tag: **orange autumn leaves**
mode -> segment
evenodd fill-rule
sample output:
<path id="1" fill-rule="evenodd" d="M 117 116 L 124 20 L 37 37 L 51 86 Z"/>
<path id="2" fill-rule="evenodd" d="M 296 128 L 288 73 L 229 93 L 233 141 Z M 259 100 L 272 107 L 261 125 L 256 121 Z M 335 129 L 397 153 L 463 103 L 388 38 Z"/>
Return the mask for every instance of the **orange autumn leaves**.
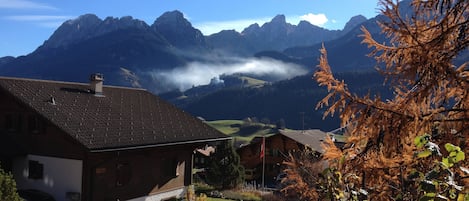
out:
<path id="1" fill-rule="evenodd" d="M 321 48 L 318 69 L 313 76 L 319 85 L 326 87 L 329 93 L 317 104 L 317 108 L 326 108 L 324 116 L 338 114 L 341 120 L 341 126 L 346 127 L 347 143 L 343 150 L 337 148 L 330 139 L 325 140 L 323 159 L 328 161 L 329 165 L 340 171 L 342 175 L 355 175 L 361 178 L 355 182 L 353 186 L 363 186 L 370 190 L 369 197 L 373 200 L 388 200 L 399 195 L 413 200 L 418 188 L 406 179 L 412 171 L 418 169 L 424 172 L 432 162 L 432 159 L 415 160 L 416 148 L 412 140 L 425 133 L 431 133 L 432 141 L 439 145 L 449 143 L 459 146 L 469 156 L 469 72 L 468 61 L 456 61 L 457 56 L 467 51 L 469 44 L 469 1 L 461 0 L 413 0 L 410 5 L 414 13 L 403 13 L 398 0 L 380 0 L 380 12 L 388 19 L 379 22 L 382 32 L 389 39 L 385 43 L 376 41 L 366 27 L 362 27 L 363 42 L 370 48 L 369 56 L 375 58 L 377 62 L 376 68 L 386 79 L 386 83 L 395 96 L 388 100 L 383 100 L 377 95 L 358 96 L 349 90 L 345 81 L 336 79 L 328 63 L 326 47 Z M 465 160 L 460 166 L 468 167 L 469 163 Z"/>

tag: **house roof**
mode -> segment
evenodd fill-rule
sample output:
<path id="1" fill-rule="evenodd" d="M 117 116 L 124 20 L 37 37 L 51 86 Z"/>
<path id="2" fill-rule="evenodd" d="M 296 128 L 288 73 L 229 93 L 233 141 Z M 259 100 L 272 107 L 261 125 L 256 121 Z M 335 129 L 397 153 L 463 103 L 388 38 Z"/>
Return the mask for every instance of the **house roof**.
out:
<path id="1" fill-rule="evenodd" d="M 201 141 L 220 140 L 227 137 L 198 119 L 179 109 L 147 91 L 142 89 L 108 86 L 103 87 L 104 96 L 100 97 L 91 92 L 89 84 L 14 78 L 0 77 L 0 89 L 12 95 L 19 101 L 32 109 L 92 151 L 97 150 L 116 149 L 128 147 L 140 147 Z"/>
<path id="2" fill-rule="evenodd" d="M 280 130 L 280 134 L 285 136 L 299 143 L 303 144 L 303 145 L 321 153 L 325 152 L 321 146 L 322 141 L 326 138 L 327 134 L 327 133 L 317 129 L 313 129 L 311 130 Z"/>

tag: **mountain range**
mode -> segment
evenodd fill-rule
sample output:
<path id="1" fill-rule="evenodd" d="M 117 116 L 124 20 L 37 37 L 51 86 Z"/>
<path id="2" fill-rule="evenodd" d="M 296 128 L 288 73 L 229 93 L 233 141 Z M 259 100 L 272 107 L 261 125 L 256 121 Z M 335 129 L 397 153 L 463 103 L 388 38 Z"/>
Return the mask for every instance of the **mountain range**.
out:
<path id="1" fill-rule="evenodd" d="M 92 14 L 85 14 L 75 19 L 64 22 L 43 44 L 30 54 L 16 58 L 6 57 L 0 59 L 0 75 L 71 81 L 86 81 L 87 75 L 96 72 L 101 72 L 106 75 L 108 85 L 141 86 L 157 93 L 174 89 L 176 86 L 160 81 L 149 73 L 186 66 L 189 62 L 224 62 L 225 57 L 249 57 L 259 52 L 266 51 L 275 51 L 280 52 L 287 48 L 308 44 L 312 45 L 320 42 L 334 40 L 353 30 L 357 25 L 367 20 L 362 16 L 353 17 L 343 30 L 326 30 L 302 20 L 297 26 L 287 23 L 284 15 L 279 15 L 261 26 L 253 24 L 240 33 L 232 30 L 226 30 L 206 37 L 197 29 L 178 11 L 171 11 L 163 14 L 155 20 L 151 26 L 142 21 L 128 16 L 118 18 L 108 17 L 103 20 Z M 126 71 L 138 76 L 138 82 L 128 82 L 128 75 Z M 213 55 L 222 55 L 214 60 Z"/>
<path id="2" fill-rule="evenodd" d="M 208 119 L 220 119 L 227 118 L 240 119 L 247 117 L 269 118 L 273 121 L 281 119 L 291 128 L 303 128 L 298 119 L 300 112 L 309 127 L 331 129 L 339 125 L 336 118 L 321 124 L 321 111 L 314 111 L 315 102 L 325 95 L 325 90 L 318 87 L 311 78 L 311 73 L 316 65 L 320 47 L 324 44 L 328 49 L 330 62 L 336 72 L 347 80 L 354 80 L 358 84 L 353 85 L 356 90 L 382 92 L 382 79 L 369 79 L 378 75 L 369 71 L 375 66 L 374 60 L 366 56 L 368 49 L 365 45 L 361 44 L 360 27 L 364 26 L 377 38 L 384 41 L 376 22 L 381 16 L 369 19 L 359 15 L 352 18 L 342 30 L 328 30 L 303 21 L 296 25 L 286 23 L 284 15 L 278 15 L 264 25 L 252 24 L 241 32 L 226 30 L 205 37 L 197 28 L 196 30 L 180 11 L 171 11 L 163 14 L 150 25 L 129 16 L 118 18 L 108 17 L 103 20 L 92 14 L 85 14 L 75 19 L 66 21 L 39 47 L 33 52 L 25 56 L 0 58 L 0 75 L 41 79 L 86 82 L 90 74 L 97 72 L 103 73 L 105 77 L 105 84 L 144 88 L 162 97 L 193 114 Z M 196 84 L 182 89 L 182 82 L 194 79 L 201 74 L 209 74 L 205 84 Z M 260 80 L 264 84 L 249 85 L 247 80 Z M 245 70 L 253 64 L 254 68 Z"/>
<path id="3" fill-rule="evenodd" d="M 343 30 L 329 30 L 313 25 L 306 21 L 300 21 L 298 25 L 294 25 L 287 23 L 284 15 L 276 15 L 271 21 L 260 26 L 257 23 L 253 24 L 246 28 L 240 33 L 233 30 L 227 30 L 208 36 L 207 41 L 214 49 L 236 54 L 239 54 L 247 56 L 262 51 L 272 50 L 277 51 L 281 51 L 287 48 L 314 44 L 335 39 L 344 35 L 353 29 L 353 28 L 367 20 L 364 16 L 359 15 L 351 18 L 351 19 L 346 25 Z"/>

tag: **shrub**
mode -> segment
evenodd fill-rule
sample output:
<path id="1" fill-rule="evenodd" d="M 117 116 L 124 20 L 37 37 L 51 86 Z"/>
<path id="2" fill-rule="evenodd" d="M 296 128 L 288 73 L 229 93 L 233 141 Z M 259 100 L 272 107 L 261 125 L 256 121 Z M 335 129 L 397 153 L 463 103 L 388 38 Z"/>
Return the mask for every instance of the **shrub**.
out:
<path id="1" fill-rule="evenodd" d="M 16 185 L 16 183 L 11 174 L 12 173 L 6 173 L 0 166 L 0 200 L 5 201 L 19 201 L 21 200 L 17 192 Z"/>
<path id="2" fill-rule="evenodd" d="M 235 191 L 229 190 L 225 190 L 227 191 L 223 191 L 225 198 L 230 199 L 236 200 L 251 201 L 261 201 L 262 199 L 259 192 L 254 191 L 242 192 Z"/>

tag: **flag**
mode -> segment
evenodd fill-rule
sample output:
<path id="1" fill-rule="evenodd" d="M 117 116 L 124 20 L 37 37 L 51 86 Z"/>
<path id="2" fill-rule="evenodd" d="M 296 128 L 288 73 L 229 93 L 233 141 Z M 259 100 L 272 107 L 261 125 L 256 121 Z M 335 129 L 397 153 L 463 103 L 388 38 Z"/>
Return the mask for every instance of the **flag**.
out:
<path id="1" fill-rule="evenodd" d="M 262 140 L 260 152 L 260 158 L 262 159 L 264 157 L 265 153 L 265 137 L 263 137 Z"/>

